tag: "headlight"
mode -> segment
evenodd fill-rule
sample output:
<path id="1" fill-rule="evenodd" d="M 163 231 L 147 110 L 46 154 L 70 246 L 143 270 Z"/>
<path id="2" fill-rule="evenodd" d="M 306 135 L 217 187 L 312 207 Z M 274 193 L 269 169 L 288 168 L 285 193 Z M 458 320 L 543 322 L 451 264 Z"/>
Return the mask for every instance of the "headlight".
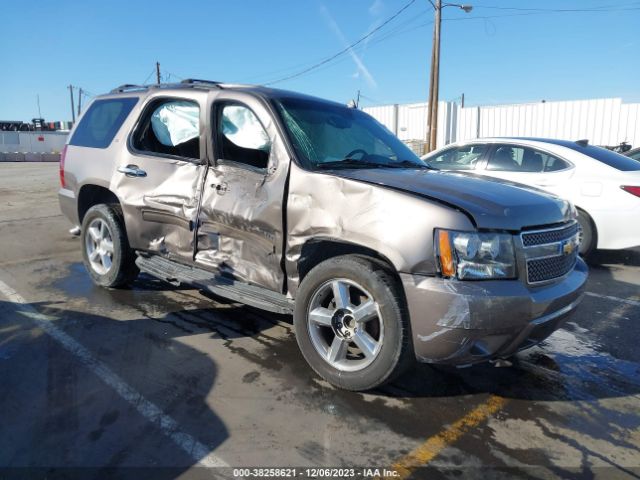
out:
<path id="1" fill-rule="evenodd" d="M 508 234 L 463 232 L 450 230 L 436 229 L 435 234 L 436 258 L 442 275 L 446 277 L 456 277 L 462 280 L 516 278 L 515 257 L 512 236 Z"/>

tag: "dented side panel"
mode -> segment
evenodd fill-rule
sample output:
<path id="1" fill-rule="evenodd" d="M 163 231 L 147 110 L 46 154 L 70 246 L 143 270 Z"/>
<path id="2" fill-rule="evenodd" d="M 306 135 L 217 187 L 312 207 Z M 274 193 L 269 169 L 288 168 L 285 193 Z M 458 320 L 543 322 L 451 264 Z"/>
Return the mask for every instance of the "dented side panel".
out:
<path id="1" fill-rule="evenodd" d="M 143 160 L 138 156 L 130 157 L 127 164 L 136 164 L 142 169 L 148 169 L 153 172 L 145 178 L 133 178 L 115 174 L 112 185 L 112 190 L 117 191 L 120 196 L 131 246 L 136 249 L 146 250 L 170 256 L 176 256 L 186 260 L 191 260 L 193 255 L 193 232 L 191 226 L 195 220 L 200 189 L 205 167 L 188 162 L 176 160 L 158 159 L 150 157 Z"/>
<path id="2" fill-rule="evenodd" d="M 433 250 L 433 228 L 472 229 L 473 225 L 465 215 L 449 207 L 404 193 L 340 176 L 318 172 L 311 174 L 293 163 L 291 167 L 287 217 L 288 230 L 286 260 L 286 268 L 289 281 L 289 290 L 294 296 L 299 283 L 298 263 L 304 245 L 308 242 L 319 239 L 331 239 L 372 249 L 388 259 L 399 272 L 432 274 L 436 271 Z"/>

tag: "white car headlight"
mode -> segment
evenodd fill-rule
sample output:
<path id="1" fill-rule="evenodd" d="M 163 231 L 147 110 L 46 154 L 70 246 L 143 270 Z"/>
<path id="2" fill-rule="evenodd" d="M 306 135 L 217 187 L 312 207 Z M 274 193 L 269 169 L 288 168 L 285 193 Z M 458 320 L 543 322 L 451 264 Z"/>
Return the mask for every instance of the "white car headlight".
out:
<path id="1" fill-rule="evenodd" d="M 446 277 L 456 277 L 462 280 L 500 279 L 516 278 L 516 262 L 512 236 L 508 234 L 494 233 L 481 233 L 436 229 L 435 234 L 436 257 L 441 274 Z"/>

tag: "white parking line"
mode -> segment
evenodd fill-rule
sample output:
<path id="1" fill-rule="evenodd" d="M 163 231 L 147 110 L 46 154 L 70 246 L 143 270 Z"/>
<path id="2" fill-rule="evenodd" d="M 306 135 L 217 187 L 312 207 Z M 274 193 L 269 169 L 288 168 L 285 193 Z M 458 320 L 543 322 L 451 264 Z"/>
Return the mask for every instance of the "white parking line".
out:
<path id="1" fill-rule="evenodd" d="M 640 301 L 633 300 L 620 298 L 613 296 L 603 295 L 595 293 L 589 292 L 584 293 L 588 296 L 614 301 L 626 304 L 633 306 L 637 306 L 640 307 Z"/>
<path id="2" fill-rule="evenodd" d="M 171 417 L 167 415 L 157 406 L 145 398 L 98 359 L 86 348 L 52 323 L 55 317 L 44 315 L 38 312 L 30 305 L 16 291 L 0 280 L 0 293 L 16 304 L 19 313 L 33 320 L 39 327 L 56 341 L 109 386 L 113 388 L 121 397 L 129 403 L 145 418 L 157 427 L 180 448 L 190 456 L 199 466 L 208 467 L 225 467 L 229 466 L 224 460 L 210 453 L 212 449 L 201 443 L 189 434 L 181 430 L 178 423 Z"/>

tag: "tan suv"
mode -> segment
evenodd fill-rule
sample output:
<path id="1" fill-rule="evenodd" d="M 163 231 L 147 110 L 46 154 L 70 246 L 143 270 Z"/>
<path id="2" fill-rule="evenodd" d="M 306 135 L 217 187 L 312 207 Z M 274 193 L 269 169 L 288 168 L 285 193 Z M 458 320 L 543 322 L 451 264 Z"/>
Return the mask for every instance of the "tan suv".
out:
<path id="1" fill-rule="evenodd" d="M 94 100 L 75 127 L 61 160 L 60 208 L 74 225 L 80 225 L 84 262 L 94 283 L 106 287 L 121 287 L 133 281 L 140 270 L 170 282 L 189 284 L 207 292 L 272 312 L 293 314 L 297 339 L 303 355 L 316 372 L 335 385 L 352 390 L 367 390 L 390 380 L 414 361 L 463 365 L 505 357 L 542 340 L 559 327 L 580 301 L 587 276 L 586 264 L 577 256 L 578 230 L 573 207 L 564 200 L 515 184 L 429 169 L 389 131 L 362 111 L 324 100 L 281 90 L 187 79 L 181 84 L 142 87 L 126 85 Z"/>

